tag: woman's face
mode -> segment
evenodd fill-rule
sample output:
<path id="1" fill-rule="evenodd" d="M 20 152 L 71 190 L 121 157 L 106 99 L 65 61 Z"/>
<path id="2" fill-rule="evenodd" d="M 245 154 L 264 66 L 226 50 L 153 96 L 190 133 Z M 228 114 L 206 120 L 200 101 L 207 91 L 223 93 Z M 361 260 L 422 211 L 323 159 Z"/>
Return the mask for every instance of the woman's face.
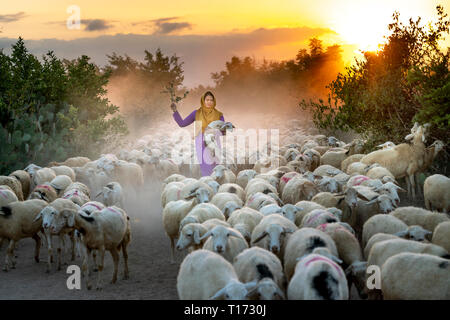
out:
<path id="1" fill-rule="evenodd" d="M 205 98 L 205 106 L 209 108 L 212 108 L 214 105 L 214 100 L 212 96 L 208 95 Z"/>

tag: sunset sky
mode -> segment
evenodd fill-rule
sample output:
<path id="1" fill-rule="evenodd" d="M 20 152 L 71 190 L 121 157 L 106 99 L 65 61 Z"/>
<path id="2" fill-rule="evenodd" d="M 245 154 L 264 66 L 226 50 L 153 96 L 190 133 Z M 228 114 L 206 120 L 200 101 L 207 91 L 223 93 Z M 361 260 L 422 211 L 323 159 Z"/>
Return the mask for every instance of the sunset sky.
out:
<path id="1" fill-rule="evenodd" d="M 142 0 L 69 0 L 22 0 L 12 1 L 0 0 L 0 48 L 8 48 L 20 35 L 24 38 L 31 51 L 39 55 L 53 49 L 58 57 L 74 58 L 82 54 L 90 55 L 95 62 L 102 65 L 106 63 L 106 55 L 114 51 L 120 54 L 127 54 L 136 59 L 142 59 L 144 49 L 154 52 L 158 46 L 167 55 L 177 54 L 184 62 L 185 85 L 211 84 L 210 73 L 223 69 L 226 61 L 233 55 L 255 57 L 259 62 L 263 57 L 274 60 L 293 59 L 299 49 L 306 47 L 308 39 L 315 36 L 324 41 L 324 45 L 340 44 L 343 48 L 345 62 L 351 62 L 359 49 L 374 50 L 382 40 L 395 10 L 399 11 L 402 22 L 421 15 L 423 23 L 436 20 L 436 5 L 441 4 L 446 12 L 450 13 L 450 0 L 379 0 L 375 1 L 353 0 L 317 0 L 313 1 L 299 0 L 230 0 L 224 1 L 212 0 L 168 0 L 164 1 Z M 81 30 L 70 30 L 65 23 L 72 14 L 66 10 L 73 4 L 80 8 Z M 443 45 L 450 46 L 450 38 Z"/>

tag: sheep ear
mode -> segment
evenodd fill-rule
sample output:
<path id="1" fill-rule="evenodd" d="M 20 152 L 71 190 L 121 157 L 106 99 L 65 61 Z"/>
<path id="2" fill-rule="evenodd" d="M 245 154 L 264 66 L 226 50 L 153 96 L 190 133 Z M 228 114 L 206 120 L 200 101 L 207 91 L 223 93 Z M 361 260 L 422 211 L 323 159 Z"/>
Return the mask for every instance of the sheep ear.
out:
<path id="1" fill-rule="evenodd" d="M 396 185 L 396 188 L 398 191 L 406 193 L 407 191 L 400 187 L 401 186 Z"/>
<path id="2" fill-rule="evenodd" d="M 100 191 L 96 196 L 96 198 L 100 196 L 103 192 L 104 191 Z"/>
<path id="3" fill-rule="evenodd" d="M 232 230 L 230 230 L 228 234 L 228 236 L 232 236 L 234 237 L 241 238 L 242 236 L 243 235 L 239 234 L 236 232 Z"/>
<path id="4" fill-rule="evenodd" d="M 214 300 L 221 299 L 223 296 L 225 292 L 225 288 L 223 288 L 218 291 L 212 296 L 207 300 Z"/>
<path id="5" fill-rule="evenodd" d="M 196 245 L 200 244 L 201 238 L 200 240 L 199 230 L 197 229 L 195 230 L 194 231 L 194 242 Z"/>
<path id="6" fill-rule="evenodd" d="M 203 236 L 202 236 L 197 240 L 202 240 L 208 238 L 210 235 L 211 237 L 211 231 L 206 232 Z"/>
<path id="7" fill-rule="evenodd" d="M 331 254 L 329 257 L 331 260 L 338 264 L 342 264 L 343 262 L 342 260 L 335 256 Z"/>
<path id="8" fill-rule="evenodd" d="M 251 242 L 256 243 L 258 242 L 268 235 L 267 231 L 263 231 L 259 236 L 258 234 L 258 238 L 257 236 L 254 241 Z"/>
<path id="9" fill-rule="evenodd" d="M 75 216 L 76 212 L 70 211 L 66 211 L 64 214 L 67 219 L 67 226 L 71 228 L 73 228 L 75 224 Z"/>
<path id="10" fill-rule="evenodd" d="M 40 211 L 38 215 L 37 215 L 33 221 L 34 222 L 35 222 L 42 218 L 42 211 Z"/>
<path id="11" fill-rule="evenodd" d="M 403 231 L 398 232 L 394 234 L 395 236 L 403 238 L 408 234 L 408 231 L 407 230 L 403 230 Z"/>

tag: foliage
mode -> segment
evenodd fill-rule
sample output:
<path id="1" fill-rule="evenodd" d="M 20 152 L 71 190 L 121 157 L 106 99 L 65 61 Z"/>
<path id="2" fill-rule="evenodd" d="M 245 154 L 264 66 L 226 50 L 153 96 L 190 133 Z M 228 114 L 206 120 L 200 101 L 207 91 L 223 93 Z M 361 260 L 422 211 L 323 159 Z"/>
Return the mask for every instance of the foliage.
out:
<path id="1" fill-rule="evenodd" d="M 61 161 L 71 156 L 82 155 L 96 158 L 104 149 L 103 144 L 112 139 L 116 139 L 126 134 L 127 129 L 122 119 L 116 115 L 118 108 L 110 103 L 105 97 L 106 92 L 104 88 L 108 81 L 109 74 L 100 72 L 97 66 L 89 61 L 88 57 L 84 56 L 72 61 L 60 60 L 50 51 L 39 60 L 26 49 L 23 39 L 19 39 L 12 47 L 11 56 L 0 52 L 0 116 L 0 173 L 5 174 L 17 169 L 22 169 L 30 163 L 45 165 L 50 161 Z"/>
<path id="2" fill-rule="evenodd" d="M 409 19 L 409 24 L 405 25 L 399 21 L 399 13 L 394 13 L 392 22 L 388 27 L 390 33 L 385 44 L 376 52 L 364 52 L 364 59 L 355 61 L 354 65 L 346 68 L 345 73 L 340 73 L 328 86 L 330 91 L 327 101 L 303 100 L 300 104 L 302 108 L 312 112 L 315 125 L 319 128 L 344 131 L 353 130 L 369 139 L 368 149 L 372 149 L 375 144 L 389 140 L 398 143 L 403 141 L 414 121 L 431 123 L 432 136 L 448 143 L 449 119 L 449 53 L 443 53 L 438 44 L 449 31 L 449 21 L 442 7 L 437 7 L 438 20 L 434 25 L 430 23 L 427 27 L 420 25 L 420 17 L 416 20 Z"/>

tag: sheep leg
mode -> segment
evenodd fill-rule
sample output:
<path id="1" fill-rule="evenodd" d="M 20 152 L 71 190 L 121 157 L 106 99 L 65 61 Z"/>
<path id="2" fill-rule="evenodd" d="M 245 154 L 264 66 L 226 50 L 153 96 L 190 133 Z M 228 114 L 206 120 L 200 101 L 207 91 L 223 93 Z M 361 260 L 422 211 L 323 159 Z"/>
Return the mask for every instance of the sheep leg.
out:
<path id="1" fill-rule="evenodd" d="M 408 176 L 405 176 L 405 179 L 407 187 L 407 191 L 408 197 L 411 197 L 411 187 L 410 182 Z"/>
<path id="2" fill-rule="evenodd" d="M 111 283 L 114 284 L 117 280 L 118 267 L 119 259 L 119 255 L 116 248 L 112 248 L 110 251 L 111 255 L 113 259 L 114 265 L 114 270 L 113 277 Z"/>
<path id="3" fill-rule="evenodd" d="M 8 242 L 6 254 L 5 260 L 5 264 L 3 268 L 3 271 L 7 272 L 8 270 L 10 259 L 12 260 L 13 259 L 13 255 L 14 245 L 15 245 L 13 240 L 6 239 L 7 243 Z"/>
<path id="4" fill-rule="evenodd" d="M 415 181 L 414 174 L 409 174 L 408 177 L 409 180 L 411 185 L 412 199 L 415 199 Z"/>
<path id="5" fill-rule="evenodd" d="M 48 232 L 45 233 L 45 237 L 47 240 L 48 253 L 47 262 L 47 268 L 46 273 L 50 273 L 51 268 L 51 264 L 53 260 L 52 257 L 53 259 L 53 245 L 51 236 L 52 235 Z"/>
<path id="6" fill-rule="evenodd" d="M 93 270 L 94 272 L 98 272 L 97 256 L 97 251 L 95 250 L 92 251 L 93 261 Z"/>
<path id="7" fill-rule="evenodd" d="M 36 263 L 39 263 L 39 258 L 41 243 L 41 239 L 37 233 L 31 237 L 36 241 L 35 252 L 34 258 Z"/>
<path id="8" fill-rule="evenodd" d="M 101 285 L 101 274 L 103 270 L 104 264 L 105 247 L 103 246 L 102 246 L 97 250 L 99 251 L 100 261 L 99 265 L 98 266 L 97 285 L 96 289 L 99 290 L 101 290 L 102 286 Z"/>
<path id="9" fill-rule="evenodd" d="M 122 242 L 122 250 L 124 261 L 124 275 L 123 279 L 129 279 L 128 259 L 127 246 L 127 244 L 129 243 Z"/>
<path id="10" fill-rule="evenodd" d="M 83 245 L 84 257 L 82 265 L 82 273 L 85 278 L 86 282 L 86 286 L 89 291 L 91 288 L 90 278 L 89 269 L 89 257 L 91 254 L 91 250 L 85 245 Z"/>
<path id="11" fill-rule="evenodd" d="M 76 242 L 75 238 L 74 231 L 73 231 L 69 233 L 69 235 L 71 242 L 71 261 L 74 261 L 75 259 L 75 240 Z"/>
<path id="12" fill-rule="evenodd" d="M 58 258 L 57 270 L 59 271 L 61 270 L 62 258 L 62 252 L 65 247 L 64 234 L 60 234 L 59 237 L 59 247 L 57 248 Z"/>
<path id="13" fill-rule="evenodd" d="M 175 264 L 174 252 L 175 246 L 174 239 L 172 238 L 170 238 L 171 246 L 171 264 Z"/>

